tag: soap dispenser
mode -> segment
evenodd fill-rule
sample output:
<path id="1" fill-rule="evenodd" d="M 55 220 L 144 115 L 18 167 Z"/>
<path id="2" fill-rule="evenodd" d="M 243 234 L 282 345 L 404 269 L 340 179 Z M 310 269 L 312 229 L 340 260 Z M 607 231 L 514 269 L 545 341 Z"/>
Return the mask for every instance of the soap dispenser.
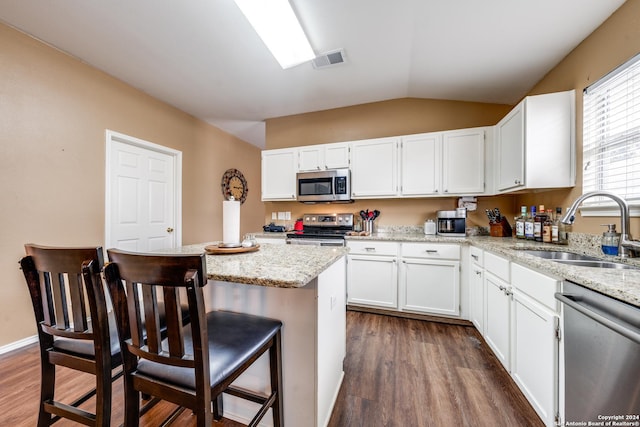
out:
<path id="1" fill-rule="evenodd" d="M 608 227 L 607 231 L 603 233 L 602 238 L 601 245 L 603 253 L 607 255 L 618 255 L 620 239 L 621 234 L 616 232 L 616 224 L 603 224 L 602 226 Z"/>

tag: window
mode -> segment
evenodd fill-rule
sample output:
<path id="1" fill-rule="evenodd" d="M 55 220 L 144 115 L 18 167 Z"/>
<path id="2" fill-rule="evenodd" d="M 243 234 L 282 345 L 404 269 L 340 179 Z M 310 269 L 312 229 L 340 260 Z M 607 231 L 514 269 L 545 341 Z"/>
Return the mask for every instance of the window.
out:
<path id="1" fill-rule="evenodd" d="M 610 191 L 623 197 L 632 205 L 640 205 L 640 53 L 592 85 L 585 89 L 583 111 L 583 192 L 602 190 Z M 611 204 L 611 200 L 607 198 L 593 198 L 585 200 L 585 207 L 604 207 Z"/>

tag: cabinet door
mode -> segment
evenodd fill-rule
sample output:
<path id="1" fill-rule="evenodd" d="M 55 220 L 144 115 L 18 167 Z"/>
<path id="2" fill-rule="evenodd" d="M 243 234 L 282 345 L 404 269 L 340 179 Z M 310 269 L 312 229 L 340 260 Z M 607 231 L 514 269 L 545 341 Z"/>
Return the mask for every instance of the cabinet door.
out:
<path id="1" fill-rule="evenodd" d="M 262 200 L 295 200 L 296 194 L 297 150 L 293 149 L 280 149 L 276 150 L 267 150 L 262 152 Z"/>
<path id="2" fill-rule="evenodd" d="M 363 256 L 351 255 L 348 257 L 347 274 L 347 281 L 348 285 L 347 298 L 347 303 L 351 304 L 373 306 L 397 309 L 397 262 L 396 257 L 378 256 Z"/>
<path id="3" fill-rule="evenodd" d="M 413 196 L 438 194 L 440 190 L 441 162 L 441 133 L 427 133 L 429 134 L 414 135 L 402 138 L 401 145 L 401 194 L 405 196 Z"/>
<path id="4" fill-rule="evenodd" d="M 485 270 L 485 305 L 484 309 L 485 317 L 484 325 L 485 333 L 484 338 L 504 367 L 509 371 L 510 367 L 510 304 L 509 285 L 492 274 Z"/>
<path id="5" fill-rule="evenodd" d="M 318 145 L 312 146 L 306 146 L 298 148 L 299 166 L 298 171 L 316 171 L 325 169 L 324 164 L 324 151 L 322 146 Z"/>
<path id="6" fill-rule="evenodd" d="M 461 131 L 444 132 L 442 146 L 442 193 L 447 194 L 476 194 L 483 193 L 485 189 L 484 164 L 485 160 L 484 151 L 485 141 L 483 129 L 470 129 Z"/>
<path id="7" fill-rule="evenodd" d="M 502 120 L 497 125 L 497 169 L 496 186 L 498 191 L 512 190 L 525 185 L 524 176 L 524 103 L 520 103 Z"/>
<path id="8" fill-rule="evenodd" d="M 401 296 L 400 309 L 405 310 L 436 314 L 442 314 L 452 316 L 458 316 L 460 312 L 460 304 L 459 300 L 460 288 L 459 272 L 460 268 L 459 261 L 449 261 L 443 260 L 435 261 L 419 259 L 403 259 L 401 265 L 400 292 Z"/>
<path id="9" fill-rule="evenodd" d="M 332 144 L 324 144 L 324 165 L 326 169 L 332 169 L 347 168 L 349 167 L 350 153 L 349 143 L 336 143 Z"/>
<path id="10" fill-rule="evenodd" d="M 556 330 L 558 323 L 558 317 L 550 310 L 518 291 L 514 290 L 512 325 L 513 330 L 512 363 L 511 369 L 512 377 L 546 425 L 553 427 L 557 410 L 558 354 L 558 341 L 556 337 Z"/>
<path id="11" fill-rule="evenodd" d="M 470 263 L 471 266 L 469 272 L 469 289 L 470 311 L 470 319 L 479 332 L 484 336 L 484 300 L 485 296 L 484 287 L 484 270 L 476 264 Z"/>
<path id="12" fill-rule="evenodd" d="M 398 163 L 397 156 L 399 138 L 383 138 L 371 140 L 352 142 L 351 189 L 353 198 L 384 197 L 395 197 L 398 193 Z"/>

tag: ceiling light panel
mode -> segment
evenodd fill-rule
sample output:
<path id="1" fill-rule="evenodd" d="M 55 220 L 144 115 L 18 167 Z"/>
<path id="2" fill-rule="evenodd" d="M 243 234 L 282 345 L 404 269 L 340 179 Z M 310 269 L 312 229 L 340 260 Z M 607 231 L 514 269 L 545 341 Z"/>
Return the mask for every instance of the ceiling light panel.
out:
<path id="1" fill-rule="evenodd" d="M 284 70 L 310 60 L 316 56 L 288 0 L 234 0 L 240 9 L 276 59 Z"/>

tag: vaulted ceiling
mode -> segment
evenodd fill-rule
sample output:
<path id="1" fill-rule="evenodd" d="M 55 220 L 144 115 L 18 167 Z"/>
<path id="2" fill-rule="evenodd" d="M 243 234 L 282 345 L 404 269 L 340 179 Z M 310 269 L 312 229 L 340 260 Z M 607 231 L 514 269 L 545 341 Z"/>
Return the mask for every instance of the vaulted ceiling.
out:
<path id="1" fill-rule="evenodd" d="M 623 4 L 625 0 L 538 0 L 534 1 L 488 0 L 290 0 L 317 54 L 344 48 L 346 62 L 317 70 L 309 62 L 287 70 L 282 70 L 232 0 L 120 0 L 98 1 L 76 0 L 1 0 L 0 20 L 37 38 L 153 96 L 259 146 L 264 146 L 264 119 L 391 99 L 409 97 L 514 104 L 576 46 Z"/>

